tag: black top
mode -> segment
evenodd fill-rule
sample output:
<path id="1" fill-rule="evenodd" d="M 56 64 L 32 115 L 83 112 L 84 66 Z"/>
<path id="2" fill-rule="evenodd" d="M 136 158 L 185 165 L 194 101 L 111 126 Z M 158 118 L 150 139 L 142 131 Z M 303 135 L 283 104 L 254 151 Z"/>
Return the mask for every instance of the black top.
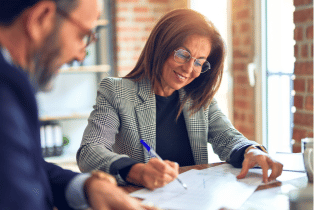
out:
<path id="1" fill-rule="evenodd" d="M 195 165 L 195 164 L 190 144 L 183 114 L 181 113 L 177 121 L 176 119 L 179 108 L 178 101 L 179 103 L 179 95 L 177 90 L 172 95 L 168 97 L 164 97 L 156 95 L 156 152 L 162 159 L 177 162 L 180 166 L 184 166 Z"/>
<path id="2" fill-rule="evenodd" d="M 176 90 L 172 95 L 168 97 L 164 97 L 156 95 L 156 152 L 162 159 L 177 162 L 181 166 L 196 165 L 193 157 L 192 151 L 189 140 L 185 122 L 182 112 L 176 122 L 176 118 L 178 111 L 179 94 Z M 132 166 L 139 162 L 129 158 L 121 158 L 113 163 L 110 168 L 110 173 L 114 174 L 119 173 L 121 177 L 125 180 Z M 232 165 L 237 168 L 241 168 L 244 157 L 244 153 L 246 148 L 250 146 L 250 145 L 240 148 L 234 149 L 232 153 L 228 162 Z"/>

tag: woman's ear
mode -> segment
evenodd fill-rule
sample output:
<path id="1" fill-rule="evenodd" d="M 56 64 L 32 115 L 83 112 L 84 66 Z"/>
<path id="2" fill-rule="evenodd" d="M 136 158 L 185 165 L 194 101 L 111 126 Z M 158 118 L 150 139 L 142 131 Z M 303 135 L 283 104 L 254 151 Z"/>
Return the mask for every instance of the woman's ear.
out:
<path id="1" fill-rule="evenodd" d="M 24 17 L 24 24 L 25 30 L 29 40 L 37 46 L 42 44 L 46 37 L 50 34 L 53 29 L 55 25 L 56 15 L 56 6 L 54 2 L 52 1 L 40 1 L 35 5 L 25 12 Z"/>

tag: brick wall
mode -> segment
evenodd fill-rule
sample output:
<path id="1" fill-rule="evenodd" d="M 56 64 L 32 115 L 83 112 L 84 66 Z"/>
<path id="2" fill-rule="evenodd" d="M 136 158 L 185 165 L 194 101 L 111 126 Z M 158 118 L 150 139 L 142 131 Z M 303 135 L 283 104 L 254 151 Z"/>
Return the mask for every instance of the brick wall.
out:
<path id="1" fill-rule="evenodd" d="M 248 0 L 232 0 L 232 25 L 233 41 L 232 45 L 233 49 L 233 72 L 232 72 L 234 80 L 233 84 L 234 84 L 233 92 L 234 98 L 233 97 L 234 111 L 233 109 L 234 117 L 234 126 L 244 135 L 249 139 L 254 140 L 255 138 L 255 125 L 254 110 L 255 106 L 254 97 L 254 89 L 250 86 L 247 74 L 247 65 L 253 61 L 254 49 L 254 43 L 253 39 L 254 29 L 254 21 L 253 17 L 254 13 L 254 1 Z"/>
<path id="2" fill-rule="evenodd" d="M 293 152 L 301 152 L 301 147 L 300 143 L 302 138 L 309 137 L 313 137 L 313 0 L 294 0 L 295 9 L 294 16 L 295 29 L 294 34 L 294 38 L 296 41 L 295 48 L 295 57 L 296 59 L 294 73 L 295 74 L 294 87 L 295 93 L 294 104 L 296 108 L 296 111 L 294 115 L 294 121 L 293 138 L 295 142 L 293 149 Z"/>
<path id="3" fill-rule="evenodd" d="M 116 0 L 116 21 L 117 67 L 118 76 L 123 76 L 132 70 L 136 63 L 150 33 L 156 22 L 162 15 L 175 8 L 181 8 L 187 6 L 187 0 Z"/>
<path id="4" fill-rule="evenodd" d="M 295 141 L 293 152 L 300 152 L 300 143 L 302 138 L 307 137 L 313 137 L 313 0 L 294 0 L 295 9 L 294 18 L 295 27 L 294 36 L 296 41 L 295 50 L 295 55 L 296 59 L 295 66 L 295 78 L 294 82 L 295 98 L 294 103 L 296 110 L 294 117 L 294 121 L 293 138 Z M 255 133 L 254 128 L 254 112 L 254 88 L 250 87 L 246 70 L 248 63 L 252 62 L 254 53 L 254 45 L 253 38 L 254 28 L 253 24 L 254 18 L 254 1 L 248 0 L 232 0 L 233 53 L 234 100 L 234 126 L 247 137 L 254 140 Z"/>

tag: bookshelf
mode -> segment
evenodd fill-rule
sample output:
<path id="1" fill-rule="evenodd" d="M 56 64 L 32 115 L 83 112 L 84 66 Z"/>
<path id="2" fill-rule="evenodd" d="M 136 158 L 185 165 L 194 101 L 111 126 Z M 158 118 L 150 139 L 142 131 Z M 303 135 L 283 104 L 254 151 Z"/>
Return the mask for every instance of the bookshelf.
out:
<path id="1" fill-rule="evenodd" d="M 75 62 L 71 64 L 65 64 L 60 70 L 58 74 L 52 83 L 52 89 L 48 92 L 39 92 L 36 96 L 38 104 L 40 121 L 44 124 L 50 123 L 56 123 L 61 126 L 63 136 L 68 138 L 70 143 L 63 150 L 63 154 L 58 157 L 46 157 L 45 159 L 50 162 L 61 163 L 65 163 L 74 162 L 76 153 L 80 145 L 84 131 L 87 125 L 87 120 L 96 102 L 96 96 L 100 81 L 105 77 L 114 75 L 114 37 L 113 13 L 114 9 L 114 3 L 109 0 L 98 0 L 103 9 L 101 17 L 97 22 L 98 41 L 92 44 L 86 49 L 88 53 L 83 63 Z"/>

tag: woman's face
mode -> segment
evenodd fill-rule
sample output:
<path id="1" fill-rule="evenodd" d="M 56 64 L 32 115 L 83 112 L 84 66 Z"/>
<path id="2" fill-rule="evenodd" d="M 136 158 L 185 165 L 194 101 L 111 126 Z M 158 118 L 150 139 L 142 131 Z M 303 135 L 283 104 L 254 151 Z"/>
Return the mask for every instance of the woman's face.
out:
<path id="1" fill-rule="evenodd" d="M 175 90 L 178 90 L 184 87 L 190 83 L 201 74 L 193 70 L 195 58 L 198 59 L 202 58 L 205 59 L 209 56 L 211 49 L 211 44 L 208 38 L 203 36 L 197 35 L 190 35 L 186 40 L 183 45 L 177 49 L 184 49 L 190 53 L 192 58 L 187 62 L 183 64 L 177 63 L 174 59 L 174 51 L 171 54 L 164 64 L 162 70 L 161 87 L 159 84 L 155 92 L 155 94 L 166 97 L 171 95 Z"/>

